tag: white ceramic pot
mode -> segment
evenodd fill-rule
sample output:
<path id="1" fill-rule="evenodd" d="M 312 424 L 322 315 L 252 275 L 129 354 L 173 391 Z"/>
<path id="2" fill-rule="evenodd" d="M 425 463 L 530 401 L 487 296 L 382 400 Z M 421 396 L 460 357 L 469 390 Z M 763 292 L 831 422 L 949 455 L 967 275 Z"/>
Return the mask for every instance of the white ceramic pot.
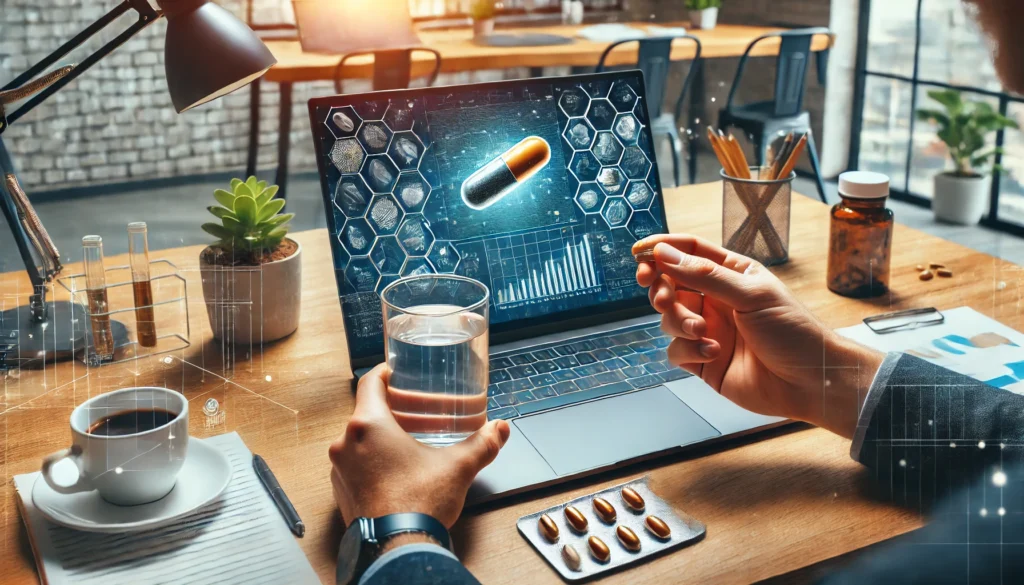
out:
<path id="1" fill-rule="evenodd" d="M 715 7 L 701 10 L 690 10 L 689 12 L 691 27 L 695 29 L 710 30 L 716 27 L 719 8 Z"/>
<path id="2" fill-rule="evenodd" d="M 482 37 L 493 34 L 495 21 L 492 17 L 491 19 L 479 20 L 473 20 L 473 32 L 474 38 Z"/>
<path id="3" fill-rule="evenodd" d="M 988 208 L 991 189 L 991 175 L 981 175 L 974 177 L 958 177 L 951 174 L 944 173 L 935 175 L 932 207 L 935 218 L 942 221 L 965 225 L 973 225 L 978 223 Z"/>
<path id="4" fill-rule="evenodd" d="M 200 254 L 200 264 L 203 293 L 210 324 L 215 338 L 230 343 L 257 343 L 278 340 L 293 333 L 298 327 L 301 303 L 301 245 L 296 242 L 297 251 L 287 258 L 255 266 L 223 266 L 207 264 Z"/>

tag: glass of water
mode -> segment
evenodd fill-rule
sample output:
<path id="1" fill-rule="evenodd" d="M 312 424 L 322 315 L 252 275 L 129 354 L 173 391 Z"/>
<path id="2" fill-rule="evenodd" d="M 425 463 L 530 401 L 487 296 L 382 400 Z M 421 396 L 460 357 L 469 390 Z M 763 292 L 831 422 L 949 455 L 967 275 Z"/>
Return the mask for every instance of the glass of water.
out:
<path id="1" fill-rule="evenodd" d="M 381 292 L 387 363 L 390 372 L 388 402 L 399 424 L 417 440 L 433 446 L 444 446 L 463 441 L 486 423 L 488 368 L 488 317 L 489 291 L 485 285 L 473 279 L 455 275 L 428 274 L 399 279 Z"/>

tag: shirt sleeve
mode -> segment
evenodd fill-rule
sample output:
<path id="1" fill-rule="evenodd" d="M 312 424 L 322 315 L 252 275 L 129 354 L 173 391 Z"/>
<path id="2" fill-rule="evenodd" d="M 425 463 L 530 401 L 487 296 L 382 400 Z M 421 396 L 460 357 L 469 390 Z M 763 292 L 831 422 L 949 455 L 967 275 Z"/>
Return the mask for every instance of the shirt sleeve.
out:
<path id="1" fill-rule="evenodd" d="M 359 585 L 378 585 L 395 583 L 432 585 L 479 585 L 478 581 L 463 567 L 454 554 L 440 545 L 429 543 L 416 543 L 402 546 L 386 553 L 374 561 L 359 580 Z"/>
<path id="2" fill-rule="evenodd" d="M 860 413 L 850 452 L 853 459 L 858 460 L 873 415 L 880 399 L 888 385 L 893 373 L 903 354 L 896 352 L 891 352 L 887 354 L 873 380 Z"/>

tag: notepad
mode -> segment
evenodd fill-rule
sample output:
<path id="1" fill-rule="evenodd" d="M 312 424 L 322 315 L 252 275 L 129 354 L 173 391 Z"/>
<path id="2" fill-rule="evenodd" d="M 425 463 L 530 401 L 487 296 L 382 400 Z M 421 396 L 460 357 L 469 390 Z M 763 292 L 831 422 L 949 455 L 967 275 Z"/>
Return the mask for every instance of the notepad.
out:
<path id="1" fill-rule="evenodd" d="M 150 530 L 120 534 L 106 534 L 82 532 L 50 523 L 32 505 L 31 490 L 39 472 L 15 476 L 14 480 L 24 521 L 28 527 L 41 580 L 46 585 L 68 585 L 209 584 L 214 585 L 309 584 L 321 582 L 252 469 L 252 454 L 236 432 L 204 439 L 210 445 L 222 450 L 233 466 L 233 478 L 219 500 L 169 525 Z"/>

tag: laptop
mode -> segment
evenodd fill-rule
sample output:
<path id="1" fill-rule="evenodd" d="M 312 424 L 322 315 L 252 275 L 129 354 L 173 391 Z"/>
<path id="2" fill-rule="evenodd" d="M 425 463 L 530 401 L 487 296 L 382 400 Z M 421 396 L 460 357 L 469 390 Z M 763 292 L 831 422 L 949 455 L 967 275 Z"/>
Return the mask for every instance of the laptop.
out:
<path id="1" fill-rule="evenodd" d="M 488 417 L 510 421 L 511 438 L 496 460 L 479 474 L 468 496 L 471 503 L 482 502 L 780 424 L 785 420 L 758 415 L 737 407 L 701 381 L 666 361 L 670 340 L 659 329 L 659 318 L 636 280 L 631 245 L 639 239 L 668 230 L 641 72 L 621 72 L 331 96 L 309 100 L 309 110 L 349 354 L 356 375 L 385 360 L 380 291 L 401 276 L 429 273 L 455 273 L 484 282 L 491 290 Z"/>

